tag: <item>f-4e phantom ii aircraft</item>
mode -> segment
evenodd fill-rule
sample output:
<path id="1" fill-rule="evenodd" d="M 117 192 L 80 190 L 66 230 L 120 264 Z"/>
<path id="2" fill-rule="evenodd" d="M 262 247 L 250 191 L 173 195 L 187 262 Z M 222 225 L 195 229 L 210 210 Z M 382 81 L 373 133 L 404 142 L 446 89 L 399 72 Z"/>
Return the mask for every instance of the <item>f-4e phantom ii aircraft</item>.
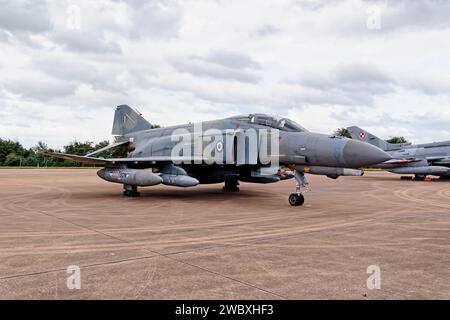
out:
<path id="1" fill-rule="evenodd" d="M 353 139 L 369 143 L 389 153 L 393 159 L 375 166 L 376 167 L 388 170 L 390 172 L 398 174 L 410 174 L 414 175 L 416 180 L 423 181 L 427 175 L 439 176 L 443 179 L 450 179 L 450 141 L 439 142 L 424 144 L 414 145 L 410 143 L 392 144 L 380 139 L 372 134 L 356 126 L 347 128 Z"/>
<path id="2" fill-rule="evenodd" d="M 181 187 L 188 187 L 200 184 L 225 183 L 223 191 L 238 191 L 239 181 L 254 183 L 274 183 L 284 179 L 296 178 L 296 191 L 289 196 L 289 204 L 296 207 L 305 203 L 301 188 L 309 186 L 304 173 L 323 175 L 336 179 L 340 176 L 360 176 L 364 173 L 359 168 L 392 159 L 387 153 L 367 143 L 344 138 L 313 133 L 308 131 L 293 121 L 285 118 L 279 118 L 263 114 L 252 114 L 211 121 L 160 128 L 155 128 L 136 111 L 124 104 L 116 108 L 112 133 L 116 138 L 115 143 L 84 156 L 50 152 L 43 154 L 65 159 L 104 166 L 97 175 L 106 181 L 123 184 L 125 196 L 139 196 L 138 187 L 162 184 Z M 127 158 L 104 159 L 93 156 L 105 150 L 122 147 L 127 149 Z"/>

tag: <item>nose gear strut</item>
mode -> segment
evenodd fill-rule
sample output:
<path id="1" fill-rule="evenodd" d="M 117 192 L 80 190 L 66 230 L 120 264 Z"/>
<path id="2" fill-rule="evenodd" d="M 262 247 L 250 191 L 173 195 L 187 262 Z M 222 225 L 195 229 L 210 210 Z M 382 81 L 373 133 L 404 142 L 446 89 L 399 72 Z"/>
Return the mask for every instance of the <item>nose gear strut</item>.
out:
<path id="1" fill-rule="evenodd" d="M 302 192 L 302 187 L 309 191 L 309 183 L 304 173 L 296 171 L 295 169 L 294 174 L 294 175 L 296 182 L 296 192 L 291 194 L 289 197 L 289 204 L 292 206 L 301 206 L 304 204 L 305 200 L 304 196 Z"/>

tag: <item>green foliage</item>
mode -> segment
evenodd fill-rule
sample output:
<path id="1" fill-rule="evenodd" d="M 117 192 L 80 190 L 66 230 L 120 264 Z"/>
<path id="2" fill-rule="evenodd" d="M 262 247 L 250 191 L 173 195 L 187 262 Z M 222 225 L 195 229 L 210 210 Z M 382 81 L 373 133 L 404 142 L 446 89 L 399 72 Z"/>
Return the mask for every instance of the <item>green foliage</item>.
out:
<path id="1" fill-rule="evenodd" d="M 118 158 L 125 157 L 127 156 L 127 152 L 126 148 L 122 147 L 117 147 L 112 149 L 104 151 L 95 155 L 96 157 L 108 159 L 109 158 Z M 109 145 L 109 141 L 105 140 L 100 142 L 95 145 L 95 150 L 98 150 L 105 147 Z"/>
<path id="2" fill-rule="evenodd" d="M 19 142 L 0 138 L 0 166 L 17 167 L 74 167 L 87 166 L 80 163 L 67 160 L 44 156 L 39 153 L 44 151 L 57 152 L 62 152 L 59 150 L 54 150 L 48 147 L 48 145 L 42 141 L 39 141 L 36 146 L 28 149 L 24 148 Z M 63 152 L 76 155 L 85 155 L 93 151 L 100 149 L 109 145 L 109 141 L 105 140 L 95 144 L 89 141 L 83 142 L 79 142 L 75 141 L 65 146 Z M 111 158 L 119 158 L 127 156 L 127 150 L 123 147 L 119 147 L 99 153 L 95 155 L 96 157 Z"/>
<path id="3" fill-rule="evenodd" d="M 340 128 L 334 132 L 335 137 L 336 136 L 339 136 L 344 137 L 351 138 L 351 135 L 349 131 L 347 130 L 349 129 L 344 128 Z"/>
<path id="4" fill-rule="evenodd" d="M 79 142 L 76 141 L 72 142 L 68 145 L 64 146 L 64 152 L 70 154 L 83 156 L 95 150 L 94 145 L 93 147 L 93 142 L 88 141 L 84 142 Z"/>
<path id="5" fill-rule="evenodd" d="M 74 141 L 69 144 L 65 146 L 64 147 L 64 153 L 83 156 L 95 150 L 93 144 L 93 142 L 88 141 L 82 142 Z M 83 166 L 83 164 L 81 163 L 76 162 L 68 160 L 64 160 L 60 165 L 65 166 Z"/>
<path id="6" fill-rule="evenodd" d="M 392 144 L 408 143 L 408 141 L 403 137 L 398 137 L 394 136 L 389 139 L 385 141 Z"/>
<path id="7" fill-rule="evenodd" d="M 37 145 L 36 146 L 32 148 L 36 153 L 40 152 L 47 151 L 49 150 L 48 146 L 42 141 L 38 141 Z"/>
<path id="8" fill-rule="evenodd" d="M 111 149 L 95 154 L 95 157 L 104 158 L 106 159 L 111 158 L 118 158 L 125 157 L 127 156 L 127 152 L 126 148 L 122 147 L 117 147 L 112 149 Z M 109 146 L 109 141 L 105 140 L 98 143 L 94 146 L 94 150 L 98 150 L 103 148 Z"/>
<path id="9" fill-rule="evenodd" d="M 127 157 L 128 153 L 127 149 L 124 147 L 118 147 L 113 149 L 112 150 L 112 157 L 115 158 L 122 158 Z"/>
<path id="10" fill-rule="evenodd" d="M 12 141 L 13 140 L 8 140 L 0 139 L 0 165 L 4 165 L 8 158 L 8 161 L 13 161 L 12 159 L 15 157 L 19 156 L 24 156 L 25 152 L 25 150 L 22 145 L 18 142 Z M 7 157 L 11 154 L 15 155 L 9 158 Z"/>
<path id="11" fill-rule="evenodd" d="M 6 156 L 4 163 L 5 166 L 20 166 L 23 160 L 23 157 L 20 156 L 15 154 L 16 153 L 11 153 Z"/>
<path id="12" fill-rule="evenodd" d="M 113 154 L 111 150 L 107 150 L 97 154 L 94 156 L 101 158 L 112 158 L 113 156 Z M 109 145 L 109 141 L 105 140 L 96 144 L 94 149 L 97 150 L 105 147 Z"/>

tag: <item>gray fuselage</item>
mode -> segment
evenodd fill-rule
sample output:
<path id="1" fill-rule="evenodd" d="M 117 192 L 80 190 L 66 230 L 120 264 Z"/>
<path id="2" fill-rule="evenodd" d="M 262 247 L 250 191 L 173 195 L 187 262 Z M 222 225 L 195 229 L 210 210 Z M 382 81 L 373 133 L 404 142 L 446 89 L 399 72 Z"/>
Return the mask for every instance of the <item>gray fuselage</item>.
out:
<path id="1" fill-rule="evenodd" d="M 274 154 L 270 147 L 270 138 L 267 147 L 270 156 L 276 157 L 280 166 L 310 166 L 340 168 L 357 168 L 389 159 L 389 156 L 379 149 L 368 144 L 345 138 L 312 133 L 299 126 L 295 127 L 281 127 L 270 124 L 262 124 L 262 119 L 274 119 L 269 116 L 263 115 L 250 115 L 211 121 L 202 122 L 200 138 L 204 147 L 209 144 L 221 142 L 225 151 L 223 157 L 227 159 L 227 153 L 231 152 L 232 161 L 210 165 L 190 163 L 182 163 L 181 166 L 192 176 L 196 177 L 202 183 L 214 183 L 224 181 L 227 176 L 239 176 L 243 178 L 255 175 L 253 171 L 268 166 L 251 150 L 254 144 L 249 137 L 245 139 L 244 149 L 237 146 L 240 134 L 246 134 L 251 131 L 258 132 L 256 143 L 259 153 L 261 146 L 261 142 L 265 137 L 275 133 L 279 135 L 277 139 L 279 146 Z M 170 156 L 182 136 L 179 132 L 193 133 L 198 131 L 199 124 L 190 123 L 182 125 L 139 131 L 124 135 L 121 139 L 131 140 L 134 145 L 128 157 L 135 158 L 141 158 L 159 156 Z M 211 138 L 207 132 L 212 130 L 220 132 L 221 138 Z M 190 142 L 192 149 L 192 154 L 196 154 L 194 150 L 194 142 Z M 254 116 L 259 117 L 256 122 Z M 135 166 L 142 167 L 142 163 Z M 260 135 L 263 130 L 264 134 Z"/>

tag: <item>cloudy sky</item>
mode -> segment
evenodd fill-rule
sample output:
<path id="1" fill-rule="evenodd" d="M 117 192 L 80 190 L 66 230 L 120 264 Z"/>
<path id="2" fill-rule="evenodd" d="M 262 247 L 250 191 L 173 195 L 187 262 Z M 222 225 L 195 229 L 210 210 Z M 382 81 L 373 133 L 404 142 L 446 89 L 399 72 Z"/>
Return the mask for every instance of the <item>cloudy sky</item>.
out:
<path id="1" fill-rule="evenodd" d="M 110 133 L 115 105 L 126 104 L 135 107 L 151 122 L 165 126 L 192 121 L 198 121 L 254 112 L 266 112 L 290 117 L 312 131 L 329 133 L 340 127 L 358 124 L 384 138 L 394 135 L 403 135 L 415 142 L 450 140 L 450 1 L 440 0 L 377 1 L 349 0 L 318 1 L 314 0 L 162 0 L 37 1 L 33 0 L 0 0 L 0 137 L 18 140 L 30 147 L 42 139 L 53 147 L 61 147 L 69 141 L 111 139 Z"/>

